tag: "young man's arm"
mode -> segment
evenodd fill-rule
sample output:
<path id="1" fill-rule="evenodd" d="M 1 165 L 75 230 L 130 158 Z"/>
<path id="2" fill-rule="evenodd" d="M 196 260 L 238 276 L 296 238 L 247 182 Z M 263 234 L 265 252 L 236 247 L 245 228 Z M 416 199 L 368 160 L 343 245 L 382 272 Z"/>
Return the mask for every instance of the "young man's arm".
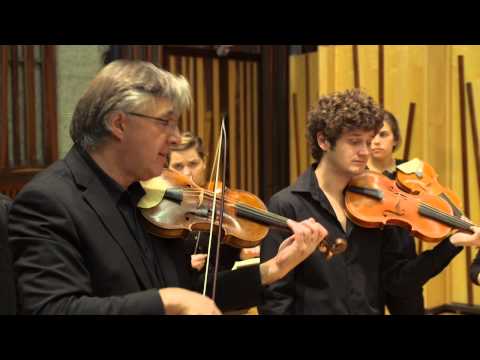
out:
<path id="1" fill-rule="evenodd" d="M 260 314 L 273 314 L 277 315 L 284 314 L 291 314 L 293 311 L 293 304 L 295 288 L 294 279 L 294 272 L 292 271 L 278 281 L 274 283 L 264 287 L 263 296 L 263 301 L 258 307 Z M 289 234 L 283 231 L 271 229 L 268 235 L 261 244 L 260 258 L 262 263 L 268 261 L 276 255 L 281 243 Z M 288 205 L 282 202 L 278 196 L 273 196 L 268 205 L 269 211 L 290 218 L 294 219 L 294 215 Z"/>
<path id="2" fill-rule="evenodd" d="M 418 291 L 427 281 L 441 272 L 451 261 L 456 255 L 462 251 L 463 247 L 453 245 L 449 238 L 444 239 L 432 249 L 425 251 L 417 257 L 413 259 L 409 259 L 404 252 L 399 249 L 397 245 L 403 230 L 394 226 L 384 228 L 384 242 L 382 250 L 382 278 L 384 285 L 386 291 L 395 296 L 404 296 Z"/>

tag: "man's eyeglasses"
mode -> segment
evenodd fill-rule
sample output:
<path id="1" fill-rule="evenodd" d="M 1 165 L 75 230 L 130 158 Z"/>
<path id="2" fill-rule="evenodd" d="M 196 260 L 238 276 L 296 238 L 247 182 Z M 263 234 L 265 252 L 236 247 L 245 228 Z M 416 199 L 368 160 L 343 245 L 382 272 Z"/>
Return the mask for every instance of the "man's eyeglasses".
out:
<path id="1" fill-rule="evenodd" d="M 168 128 L 172 131 L 174 131 L 178 129 L 178 124 L 175 122 L 170 122 L 169 120 L 157 117 L 150 116 L 138 113 L 132 112 L 127 112 L 127 114 L 140 117 L 152 119 L 158 121 Z"/>

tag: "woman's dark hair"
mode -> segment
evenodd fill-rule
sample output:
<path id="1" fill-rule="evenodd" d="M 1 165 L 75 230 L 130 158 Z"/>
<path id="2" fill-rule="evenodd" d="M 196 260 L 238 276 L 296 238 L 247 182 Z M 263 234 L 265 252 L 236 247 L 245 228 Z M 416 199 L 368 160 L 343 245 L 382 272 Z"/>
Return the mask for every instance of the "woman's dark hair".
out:
<path id="1" fill-rule="evenodd" d="M 401 142 L 401 136 L 398 121 L 393 114 L 387 111 L 384 111 L 385 115 L 384 119 L 389 125 L 391 129 L 396 144 L 393 148 L 393 152 L 394 151 L 400 146 Z"/>

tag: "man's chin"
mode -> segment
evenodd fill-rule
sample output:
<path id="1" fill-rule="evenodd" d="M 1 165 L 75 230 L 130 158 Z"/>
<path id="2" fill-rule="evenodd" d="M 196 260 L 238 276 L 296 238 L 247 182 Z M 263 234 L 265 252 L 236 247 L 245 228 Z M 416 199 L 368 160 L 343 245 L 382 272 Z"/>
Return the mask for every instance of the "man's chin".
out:
<path id="1" fill-rule="evenodd" d="M 141 180 L 142 181 L 147 181 L 154 178 L 161 176 L 162 173 L 164 169 L 163 167 L 157 171 L 151 172 L 149 174 L 145 174 Z"/>
<path id="2" fill-rule="evenodd" d="M 367 170 L 365 166 L 353 166 L 350 168 L 350 172 L 352 176 L 356 176 L 361 174 L 365 172 Z"/>

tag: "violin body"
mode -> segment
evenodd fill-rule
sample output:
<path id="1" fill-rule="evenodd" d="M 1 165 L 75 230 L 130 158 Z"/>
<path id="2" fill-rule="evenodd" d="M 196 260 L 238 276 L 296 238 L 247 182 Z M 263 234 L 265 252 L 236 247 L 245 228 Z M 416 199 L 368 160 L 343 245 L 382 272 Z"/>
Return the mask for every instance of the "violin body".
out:
<path id="1" fill-rule="evenodd" d="M 154 206 L 140 210 L 146 220 L 147 230 L 157 236 L 167 238 L 184 238 L 192 231 L 198 231 L 209 232 L 213 206 L 213 193 L 200 187 L 186 177 L 176 172 L 166 169 L 162 174 L 161 179 L 152 179 L 159 181 L 166 192 L 161 200 Z M 229 245 L 240 248 L 256 247 L 269 232 L 269 227 L 263 224 L 249 220 L 239 215 L 243 208 L 237 204 L 245 204 L 255 209 L 266 211 L 266 206 L 258 197 L 245 191 L 227 189 L 225 195 L 223 222 L 224 242 Z M 220 210 L 220 196 L 217 189 L 216 219 L 214 223 L 214 233 L 219 231 L 218 217 Z M 142 184 L 147 191 L 155 188 L 155 184 L 146 182 Z"/>
<path id="2" fill-rule="evenodd" d="M 371 171 L 367 171 L 352 179 L 347 188 L 345 196 L 346 213 L 352 221 L 360 226 L 370 228 L 376 228 L 388 225 L 396 225 L 406 228 L 419 238 L 429 242 L 437 242 L 448 236 L 451 232 L 453 227 L 466 230 L 472 225 L 455 217 L 452 208 L 447 201 L 437 196 L 426 193 L 410 194 L 400 189 L 394 181 L 380 174 Z"/>

